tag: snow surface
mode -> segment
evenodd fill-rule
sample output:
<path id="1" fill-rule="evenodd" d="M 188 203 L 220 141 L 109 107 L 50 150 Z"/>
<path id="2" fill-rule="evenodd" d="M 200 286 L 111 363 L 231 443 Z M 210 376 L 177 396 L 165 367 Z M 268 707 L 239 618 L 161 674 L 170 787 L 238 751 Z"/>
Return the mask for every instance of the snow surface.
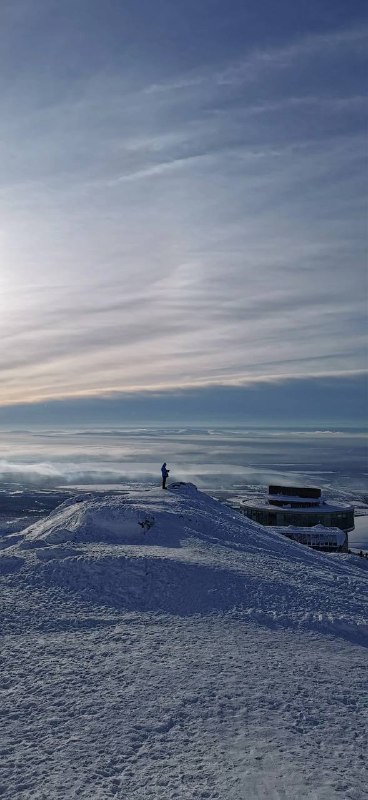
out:
<path id="1" fill-rule="evenodd" d="M 146 800 L 356 800 L 367 797 L 368 776 L 366 767 L 368 715 L 367 672 L 368 618 L 367 610 L 368 564 L 358 557 L 315 552 L 257 524 L 187 484 L 174 484 L 166 491 L 143 488 L 115 496 L 85 495 L 68 501 L 18 536 L 3 537 L 0 561 L 2 595 L 1 705 L 2 711 L 0 796 L 6 800 L 43 800 L 60 798 Z"/>

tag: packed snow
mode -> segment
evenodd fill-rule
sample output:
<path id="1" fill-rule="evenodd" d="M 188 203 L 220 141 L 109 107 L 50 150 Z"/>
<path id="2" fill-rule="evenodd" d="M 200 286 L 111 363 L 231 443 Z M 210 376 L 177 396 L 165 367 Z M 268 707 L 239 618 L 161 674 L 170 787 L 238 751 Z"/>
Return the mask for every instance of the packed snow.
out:
<path id="1" fill-rule="evenodd" d="M 366 766 L 368 719 L 367 672 L 368 618 L 367 608 L 368 562 L 355 556 L 318 553 L 260 526 L 188 484 L 172 484 L 167 491 L 142 487 L 114 495 L 82 495 L 65 502 L 43 520 L 18 533 L 2 537 L 0 556 L 3 637 L 1 673 L 2 715 L 0 796 L 6 800 L 87 799 L 94 800 L 301 800 L 360 800 L 367 797 L 368 776 Z"/>

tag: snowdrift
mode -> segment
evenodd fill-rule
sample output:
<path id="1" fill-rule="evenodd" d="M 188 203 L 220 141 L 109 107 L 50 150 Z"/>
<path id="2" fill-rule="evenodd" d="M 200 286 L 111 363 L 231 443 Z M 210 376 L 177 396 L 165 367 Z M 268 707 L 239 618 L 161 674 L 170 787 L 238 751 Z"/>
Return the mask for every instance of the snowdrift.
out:
<path id="1" fill-rule="evenodd" d="M 84 495 L 62 504 L 44 520 L 27 528 L 18 541 L 0 551 L 0 572 L 38 588 L 54 586 L 77 595 L 87 601 L 117 609 L 176 614 L 183 616 L 231 612 L 270 626 L 316 628 L 362 642 L 367 641 L 367 599 L 368 573 L 356 566 L 354 558 L 317 553 L 286 539 L 274 530 L 265 529 L 199 491 L 192 484 L 172 484 L 166 493 L 155 489 L 134 490 L 118 495 Z"/>

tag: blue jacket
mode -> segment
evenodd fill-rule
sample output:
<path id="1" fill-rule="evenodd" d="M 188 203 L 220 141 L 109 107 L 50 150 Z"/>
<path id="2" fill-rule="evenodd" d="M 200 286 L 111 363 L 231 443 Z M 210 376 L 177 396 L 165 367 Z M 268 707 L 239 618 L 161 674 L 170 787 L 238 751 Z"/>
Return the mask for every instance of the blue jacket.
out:
<path id="1" fill-rule="evenodd" d="M 169 473 L 166 467 L 166 462 L 162 465 L 161 470 L 162 476 L 163 478 L 167 478 Z"/>

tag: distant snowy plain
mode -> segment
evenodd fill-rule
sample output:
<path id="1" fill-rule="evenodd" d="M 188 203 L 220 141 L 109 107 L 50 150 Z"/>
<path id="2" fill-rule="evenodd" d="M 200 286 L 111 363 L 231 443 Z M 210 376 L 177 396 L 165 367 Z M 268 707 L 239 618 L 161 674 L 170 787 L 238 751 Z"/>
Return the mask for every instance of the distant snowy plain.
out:
<path id="1" fill-rule="evenodd" d="M 368 618 L 368 562 L 358 557 L 316 553 L 252 522 L 189 484 L 177 483 L 166 492 L 141 485 L 119 494 L 74 496 L 26 530 L 3 533 L 0 557 L 0 578 L 2 602 L 1 701 L 2 712 L 0 793 L 4 800 L 82 799 L 90 800 L 360 800 L 368 796 L 367 749 L 368 721 L 367 672 Z"/>

